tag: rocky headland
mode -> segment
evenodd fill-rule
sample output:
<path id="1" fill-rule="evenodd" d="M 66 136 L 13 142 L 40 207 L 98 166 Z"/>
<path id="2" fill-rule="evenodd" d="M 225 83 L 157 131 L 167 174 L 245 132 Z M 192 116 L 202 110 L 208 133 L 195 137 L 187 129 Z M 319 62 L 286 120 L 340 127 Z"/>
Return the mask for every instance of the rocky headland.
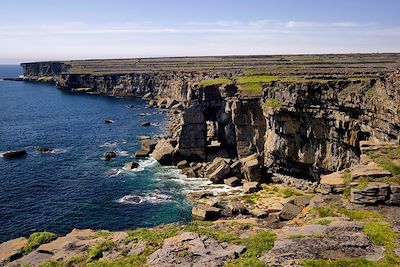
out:
<path id="1" fill-rule="evenodd" d="M 187 197 L 194 202 L 192 213 L 196 220 L 186 225 L 166 225 L 154 228 L 117 232 L 86 230 L 75 230 L 62 238 L 50 233 L 37 233 L 28 238 L 14 239 L 0 245 L 0 265 L 13 266 L 33 265 L 64 266 L 226 266 L 400 266 L 398 239 L 399 235 L 400 175 L 400 118 L 398 104 L 400 100 L 400 77 L 393 73 L 400 61 L 399 54 L 224 57 L 147 59 L 24 63 L 24 81 L 53 82 L 61 89 L 70 92 L 141 97 L 148 101 L 148 106 L 169 112 L 168 135 L 160 137 L 140 137 L 141 148 L 136 154 L 137 158 L 152 157 L 164 165 L 176 165 L 189 178 L 207 178 L 216 184 L 224 184 L 234 188 L 228 193 L 213 194 L 206 191 L 190 193 Z M 137 165 L 130 161 L 124 168 L 133 169 Z"/>

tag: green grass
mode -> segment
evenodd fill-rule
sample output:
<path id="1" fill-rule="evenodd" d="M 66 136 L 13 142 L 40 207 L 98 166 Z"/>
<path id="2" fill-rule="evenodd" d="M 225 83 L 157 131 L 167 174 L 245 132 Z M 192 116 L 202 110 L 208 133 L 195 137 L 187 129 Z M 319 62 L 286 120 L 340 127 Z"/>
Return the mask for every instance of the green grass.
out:
<path id="1" fill-rule="evenodd" d="M 241 258 L 229 260 L 227 263 L 225 263 L 224 267 L 266 267 L 266 264 L 259 259 L 255 257 L 239 257 Z"/>
<path id="2" fill-rule="evenodd" d="M 211 86 L 215 86 L 228 85 L 233 84 L 232 80 L 229 79 L 224 77 L 220 77 L 222 78 L 208 79 L 210 80 L 204 80 L 198 83 L 198 85 L 204 87 Z"/>
<path id="3" fill-rule="evenodd" d="M 356 188 L 360 190 L 364 190 L 368 186 L 369 182 L 368 180 L 362 180 L 357 186 Z"/>
<path id="4" fill-rule="evenodd" d="M 111 249 L 115 247 L 115 243 L 111 241 L 108 240 L 101 243 L 96 244 L 89 248 L 87 262 L 91 262 L 100 258 L 103 256 L 103 252 Z"/>
<path id="5" fill-rule="evenodd" d="M 57 238 L 57 235 L 53 233 L 49 232 L 34 232 L 36 233 L 32 233 L 28 239 L 28 242 L 26 246 L 24 247 L 23 252 L 25 254 L 27 254 L 38 248 L 40 245 L 51 242 Z"/>
<path id="6" fill-rule="evenodd" d="M 343 171 L 343 176 L 345 188 L 343 193 L 343 197 L 346 199 L 348 199 L 350 197 L 351 191 L 350 185 L 351 181 L 351 175 L 349 170 L 347 169 Z"/>
<path id="7" fill-rule="evenodd" d="M 241 198 L 245 201 L 250 204 L 254 204 L 260 199 L 260 195 L 255 193 L 253 193 L 251 194 L 245 195 Z"/>
<path id="8" fill-rule="evenodd" d="M 268 98 L 264 104 L 264 106 L 268 108 L 272 108 L 275 111 L 279 111 L 283 107 L 281 103 L 277 99 L 273 98 Z"/>
<path id="9" fill-rule="evenodd" d="M 328 225 L 333 221 L 327 219 L 323 219 L 321 220 L 320 220 L 316 223 L 318 224 L 327 226 Z"/>
<path id="10" fill-rule="evenodd" d="M 154 248 L 150 246 L 146 248 L 144 252 L 138 255 L 134 256 L 130 256 L 119 259 L 112 261 L 101 260 L 93 262 L 87 265 L 87 266 L 92 267 L 123 267 L 127 266 L 138 267 L 147 266 L 146 261 L 147 257 L 155 251 L 155 248 Z"/>
<path id="11" fill-rule="evenodd" d="M 177 235 L 179 230 L 181 229 L 181 227 L 173 225 L 168 225 L 158 228 L 150 229 L 140 228 L 130 231 L 128 231 L 129 236 L 125 241 L 127 242 L 141 240 L 146 241 L 150 243 L 155 245 L 159 245 L 167 238 Z"/>
<path id="12" fill-rule="evenodd" d="M 358 258 L 356 259 L 332 260 L 326 259 L 317 259 L 305 260 L 300 263 L 300 266 L 307 267 L 372 267 L 376 266 L 374 262 L 368 260 L 366 259 Z"/>
<path id="13" fill-rule="evenodd" d="M 335 211 L 332 209 L 328 207 L 314 207 L 313 210 L 315 210 L 320 218 L 331 217 L 335 217 L 336 215 Z"/>
<path id="14" fill-rule="evenodd" d="M 95 232 L 96 236 L 97 237 L 101 237 L 106 238 L 112 235 L 112 232 L 105 230 L 99 230 Z"/>
<path id="15" fill-rule="evenodd" d="M 381 161 L 380 160 L 379 165 L 382 167 L 387 170 L 393 175 L 399 175 L 400 173 L 400 166 L 398 165 L 397 165 L 390 160 L 389 159 L 385 159 Z"/>
<path id="16" fill-rule="evenodd" d="M 257 75 L 251 75 L 249 76 L 237 76 L 235 80 L 244 94 L 251 95 L 260 96 L 262 92 L 262 84 L 267 84 L 279 80 L 279 78 L 275 76 Z"/>
<path id="17" fill-rule="evenodd" d="M 383 215 L 373 211 L 363 210 L 350 210 L 340 207 L 336 210 L 340 213 L 348 217 L 352 220 L 357 221 L 383 221 L 387 220 Z"/>
<path id="18" fill-rule="evenodd" d="M 184 232 L 185 231 L 194 232 L 200 235 L 205 235 L 209 237 L 213 238 L 221 242 L 227 242 L 235 244 L 240 244 L 241 240 L 239 236 L 233 233 L 223 231 L 214 227 L 212 223 L 200 221 L 193 221 L 188 225 L 183 227 Z"/>

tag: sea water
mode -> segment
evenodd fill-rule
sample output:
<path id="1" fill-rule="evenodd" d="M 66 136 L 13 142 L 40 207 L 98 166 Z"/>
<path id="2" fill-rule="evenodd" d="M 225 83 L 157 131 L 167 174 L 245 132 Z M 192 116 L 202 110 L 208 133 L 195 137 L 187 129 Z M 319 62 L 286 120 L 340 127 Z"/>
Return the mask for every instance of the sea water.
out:
<path id="1" fill-rule="evenodd" d="M 150 158 L 136 160 L 133 155 L 140 147 L 137 135 L 163 135 L 168 114 L 147 108 L 143 100 L 135 98 L 119 98 L 95 95 L 71 94 L 58 89 L 53 85 L 8 81 L 1 80 L 5 77 L 19 77 L 21 70 L 19 66 L 2 66 L 0 68 L 0 152 L 11 150 L 25 149 L 29 155 L 23 158 L 11 160 L 0 158 L 0 242 L 20 236 L 26 236 L 35 231 L 50 231 L 60 234 L 66 234 L 74 228 L 84 228 L 118 230 L 132 229 L 167 223 L 188 221 L 191 217 L 191 205 L 186 199 L 186 193 L 198 189 L 205 188 L 210 184 L 207 180 L 182 176 L 177 168 L 160 166 L 156 161 Z M 136 161 L 141 165 L 138 169 L 126 172 L 121 169 L 128 161 Z M 118 154 L 116 160 L 106 161 L 100 159 L 105 151 L 114 151 Z M 161 126 L 142 127 L 138 125 L 143 121 L 158 122 Z M 55 149 L 50 153 L 38 153 L 37 148 L 42 146 Z M 114 120 L 113 124 L 105 124 L 103 120 Z M 149 113 L 148 117 L 139 117 L 141 113 Z"/>

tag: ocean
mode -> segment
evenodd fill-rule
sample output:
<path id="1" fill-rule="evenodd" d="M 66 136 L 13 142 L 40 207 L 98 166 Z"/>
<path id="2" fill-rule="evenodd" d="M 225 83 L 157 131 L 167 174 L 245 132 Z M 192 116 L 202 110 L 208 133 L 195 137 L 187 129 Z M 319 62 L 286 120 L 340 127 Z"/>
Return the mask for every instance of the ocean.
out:
<path id="1" fill-rule="evenodd" d="M 1 80 L 5 77 L 17 77 L 21 72 L 20 66 L 4 66 L 0 67 L 0 151 L 24 149 L 29 153 L 25 158 L 9 160 L 0 157 L 0 242 L 39 231 L 50 231 L 60 234 L 65 234 L 76 228 L 119 230 L 134 229 L 138 227 L 148 227 L 166 223 L 185 222 L 191 219 L 191 204 L 186 199 L 186 194 L 190 191 L 209 187 L 209 181 L 203 179 L 183 177 L 177 168 L 161 166 L 151 158 L 136 160 L 133 155 L 141 146 L 136 136 L 165 134 L 164 129 L 167 119 L 167 114 L 146 107 L 145 101 L 135 98 L 117 98 L 104 96 L 67 93 L 58 89 L 53 85 L 8 81 Z M 123 165 L 130 161 L 137 161 L 141 166 L 136 170 L 127 172 L 122 170 Z M 116 151 L 118 157 L 110 162 L 99 159 L 105 151 Z M 138 125 L 143 121 L 159 122 L 160 126 L 142 127 Z M 38 153 L 37 148 L 43 146 L 56 149 L 51 153 Z M 114 120 L 113 124 L 105 124 L 103 120 Z M 150 113 L 145 117 L 137 117 L 142 113 Z M 133 108 L 126 107 L 133 104 Z"/>

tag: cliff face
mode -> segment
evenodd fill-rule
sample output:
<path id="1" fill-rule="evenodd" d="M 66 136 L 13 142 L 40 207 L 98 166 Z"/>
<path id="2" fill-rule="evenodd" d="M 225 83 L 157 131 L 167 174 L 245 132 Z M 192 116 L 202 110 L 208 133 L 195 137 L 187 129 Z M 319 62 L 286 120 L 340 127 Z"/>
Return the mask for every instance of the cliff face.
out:
<path id="1" fill-rule="evenodd" d="M 296 84 L 278 83 L 269 88 L 265 88 L 264 98 L 245 98 L 239 95 L 235 86 L 207 87 L 198 88 L 189 95 L 189 104 L 182 118 L 178 152 L 184 155 L 210 160 L 216 156 L 225 156 L 243 158 L 253 154 L 257 155 L 260 163 L 267 172 L 288 174 L 309 179 L 318 179 L 319 175 L 343 169 L 359 161 L 360 152 L 359 143 L 364 140 L 376 141 L 399 142 L 400 130 L 400 118 L 398 110 L 400 82 L 394 79 L 384 79 L 365 82 L 352 82 L 348 81 L 320 83 L 313 82 Z"/>
<path id="2" fill-rule="evenodd" d="M 26 77 L 42 77 L 46 76 L 47 77 L 60 75 L 62 72 L 66 72 L 70 67 L 69 65 L 61 62 L 37 62 L 35 63 L 22 63 L 21 66 L 23 69 L 23 75 Z"/>
<path id="3" fill-rule="evenodd" d="M 264 88 L 263 97 L 245 97 L 235 84 L 202 86 L 201 81 L 229 73 L 209 73 L 177 71 L 118 74 L 65 74 L 68 65 L 54 62 L 42 64 L 23 64 L 25 75 L 30 77 L 53 76 L 59 88 L 72 92 L 82 92 L 120 96 L 142 96 L 149 92 L 157 99 L 169 98 L 181 101 L 184 105 L 184 111 L 180 117 L 180 122 L 173 135 L 177 137 L 177 153 L 182 157 L 202 161 L 208 161 L 218 156 L 243 159 L 254 154 L 266 172 L 288 174 L 308 179 L 318 179 L 319 175 L 343 169 L 359 161 L 360 150 L 359 142 L 365 140 L 399 142 L 400 122 L 398 104 L 400 100 L 400 81 L 397 77 L 354 81 L 275 82 Z"/>

